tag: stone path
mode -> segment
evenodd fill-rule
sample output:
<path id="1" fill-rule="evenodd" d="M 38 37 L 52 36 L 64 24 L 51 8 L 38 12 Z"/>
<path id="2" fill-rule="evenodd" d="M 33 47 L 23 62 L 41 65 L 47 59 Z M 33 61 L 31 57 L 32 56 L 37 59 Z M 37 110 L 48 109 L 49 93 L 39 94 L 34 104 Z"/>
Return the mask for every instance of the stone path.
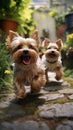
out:
<path id="1" fill-rule="evenodd" d="M 4 98 L 0 100 L 0 130 L 73 130 L 73 89 L 68 82 L 62 80 L 58 82 L 52 77 L 51 76 L 50 81 L 45 87 L 41 89 L 40 93 L 36 94 L 31 94 L 30 91 L 30 87 L 28 87 L 27 92 L 27 96 L 25 99 L 21 100 L 16 100 L 13 93 L 11 94 L 2 94 L 1 93 L 0 98 Z"/>

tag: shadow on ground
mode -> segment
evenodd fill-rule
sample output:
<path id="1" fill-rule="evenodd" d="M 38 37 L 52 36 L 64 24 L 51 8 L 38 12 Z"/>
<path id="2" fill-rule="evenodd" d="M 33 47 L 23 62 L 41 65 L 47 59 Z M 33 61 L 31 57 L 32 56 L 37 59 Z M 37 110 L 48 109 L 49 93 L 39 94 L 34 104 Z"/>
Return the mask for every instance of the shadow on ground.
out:
<path id="1" fill-rule="evenodd" d="M 0 120 L 10 120 L 15 119 L 19 117 L 23 117 L 27 115 L 28 116 L 29 115 L 33 115 L 37 113 L 38 107 L 39 105 L 43 105 L 45 100 L 44 99 L 40 99 L 38 98 L 40 94 L 33 95 L 35 94 L 31 95 L 29 92 L 26 97 L 27 98 L 22 99 L 18 99 L 20 100 L 14 98 L 9 101 L 7 101 L 0 103 Z"/>

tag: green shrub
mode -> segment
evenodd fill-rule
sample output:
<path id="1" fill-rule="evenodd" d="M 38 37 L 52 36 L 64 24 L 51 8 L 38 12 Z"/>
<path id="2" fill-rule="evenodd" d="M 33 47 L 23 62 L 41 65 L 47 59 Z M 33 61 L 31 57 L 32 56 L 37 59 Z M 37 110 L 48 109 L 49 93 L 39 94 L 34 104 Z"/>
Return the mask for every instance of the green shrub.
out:
<path id="1" fill-rule="evenodd" d="M 68 69 L 65 67 L 63 68 L 64 76 L 65 77 L 69 77 L 73 78 L 73 69 Z"/>
<path id="2" fill-rule="evenodd" d="M 11 87 L 11 82 L 12 78 L 10 77 L 12 77 L 12 73 L 10 69 L 10 55 L 9 55 L 6 47 L 4 43 L 0 43 L 0 90 L 6 89 L 10 89 L 8 88 Z"/>

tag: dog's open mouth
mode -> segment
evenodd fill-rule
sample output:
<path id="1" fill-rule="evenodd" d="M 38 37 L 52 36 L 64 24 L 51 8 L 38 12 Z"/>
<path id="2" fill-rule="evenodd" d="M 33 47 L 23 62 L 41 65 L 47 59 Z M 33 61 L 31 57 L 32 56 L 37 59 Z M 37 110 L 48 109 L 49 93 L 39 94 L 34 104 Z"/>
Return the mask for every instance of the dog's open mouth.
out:
<path id="1" fill-rule="evenodd" d="M 52 59 L 53 58 L 56 56 L 54 53 L 50 53 L 49 55 Z"/>
<path id="2" fill-rule="evenodd" d="M 23 56 L 21 57 L 22 61 L 23 64 L 26 65 L 30 64 L 31 57 L 28 55 L 27 56 Z"/>

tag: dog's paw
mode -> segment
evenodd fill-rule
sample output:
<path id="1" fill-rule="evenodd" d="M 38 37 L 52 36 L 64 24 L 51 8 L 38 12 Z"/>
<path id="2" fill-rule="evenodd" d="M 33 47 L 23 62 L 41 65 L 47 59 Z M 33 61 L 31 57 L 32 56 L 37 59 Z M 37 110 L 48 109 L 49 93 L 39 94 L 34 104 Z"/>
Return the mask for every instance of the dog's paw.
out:
<path id="1" fill-rule="evenodd" d="M 26 97 L 26 93 L 24 92 L 20 92 L 22 93 L 16 94 L 16 98 L 18 99 L 22 99 Z"/>
<path id="2" fill-rule="evenodd" d="M 61 76 L 56 76 L 56 78 L 55 76 L 56 80 L 60 80 L 61 78 Z"/>

